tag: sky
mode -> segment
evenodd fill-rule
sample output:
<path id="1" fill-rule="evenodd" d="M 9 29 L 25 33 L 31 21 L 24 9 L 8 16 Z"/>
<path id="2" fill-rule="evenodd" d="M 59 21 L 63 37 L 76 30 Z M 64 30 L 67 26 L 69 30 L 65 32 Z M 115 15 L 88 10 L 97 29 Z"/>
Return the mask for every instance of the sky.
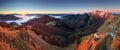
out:
<path id="1" fill-rule="evenodd" d="M 67 14 L 72 13 L 83 13 L 92 11 L 97 10 L 99 10 L 111 12 L 120 12 L 120 0 L 0 0 L 0 14 L 10 14 L 14 13 L 23 14 L 38 14 L 36 13 L 45 14 L 56 14 L 69 13 Z"/>

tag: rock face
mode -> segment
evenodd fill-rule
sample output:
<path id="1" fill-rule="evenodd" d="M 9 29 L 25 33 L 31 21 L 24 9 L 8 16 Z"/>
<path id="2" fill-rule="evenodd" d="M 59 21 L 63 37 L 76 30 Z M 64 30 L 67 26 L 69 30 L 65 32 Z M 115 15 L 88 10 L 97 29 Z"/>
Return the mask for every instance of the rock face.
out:
<path id="1" fill-rule="evenodd" d="M 23 24 L 22 26 L 18 26 L 14 28 L 10 28 L 14 25 L 18 25 L 15 23 L 6 24 L 11 26 L 7 27 L 4 26 L 5 22 L 3 25 L 0 25 L 0 42 L 0 46 L 3 46 L 0 50 L 5 49 L 5 48 L 11 50 L 44 50 L 70 50 L 74 49 L 75 46 L 76 48 L 76 50 L 96 50 L 100 49 L 103 50 L 107 50 L 111 49 L 111 48 L 116 50 L 119 49 L 119 45 L 120 45 L 119 43 L 116 43 L 119 41 L 119 28 L 118 24 L 120 24 L 120 18 L 112 17 L 114 16 L 109 13 L 101 11 L 94 11 L 96 12 L 87 13 L 80 15 L 82 14 L 74 15 L 70 15 L 64 16 L 60 19 L 53 18 L 49 16 L 44 16 L 40 18 L 31 19 L 31 20 L 24 23 Z M 115 36 L 115 38 L 111 37 L 112 36 L 108 33 L 111 33 L 111 31 L 116 33 L 118 36 Z M 115 43 L 110 43 L 112 41 Z M 112 48 L 111 46 L 116 46 Z M 75 44 L 71 46 L 71 44 Z M 114 45 L 117 44 L 119 44 L 118 45 Z M 118 30 L 118 31 L 114 31 L 117 30 Z M 76 42 L 77 40 L 77 44 Z M 114 27 L 115 26 L 117 27 Z"/>
<path id="2" fill-rule="evenodd" d="M 17 17 L 12 15 L 0 15 L 0 21 L 12 20 L 16 20 L 21 19 Z"/>

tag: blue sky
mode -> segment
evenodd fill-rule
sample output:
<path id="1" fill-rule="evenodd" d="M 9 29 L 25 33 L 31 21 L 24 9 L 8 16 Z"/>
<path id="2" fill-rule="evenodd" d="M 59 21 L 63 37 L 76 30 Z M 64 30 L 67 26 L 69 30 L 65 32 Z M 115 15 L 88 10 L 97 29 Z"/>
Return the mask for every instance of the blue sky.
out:
<path id="1" fill-rule="evenodd" d="M 0 13 L 81 13 L 88 12 L 94 10 L 100 10 L 114 12 L 120 12 L 120 5 L 119 7 L 120 3 L 120 0 L 0 0 Z"/>

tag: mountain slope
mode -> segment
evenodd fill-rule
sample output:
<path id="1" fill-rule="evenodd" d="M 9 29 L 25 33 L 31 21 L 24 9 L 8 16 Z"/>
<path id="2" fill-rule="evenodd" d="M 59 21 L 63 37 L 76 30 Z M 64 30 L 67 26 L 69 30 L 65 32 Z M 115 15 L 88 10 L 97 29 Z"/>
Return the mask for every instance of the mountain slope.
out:
<path id="1" fill-rule="evenodd" d="M 33 50 L 111 50 L 109 49 L 115 50 L 119 50 L 120 43 L 119 42 L 119 38 L 120 20 L 119 21 L 120 17 L 118 16 L 114 16 L 111 14 L 107 12 L 99 11 L 94 11 L 96 12 L 86 13 L 82 15 L 69 15 L 65 17 L 65 15 L 62 19 L 58 19 L 47 16 L 45 16 L 41 18 L 36 18 L 29 21 L 25 23 L 21 26 L 13 27 L 13 25 L 7 24 L 7 26 L 4 26 L 4 24 L 0 26 L 0 50 Z"/>

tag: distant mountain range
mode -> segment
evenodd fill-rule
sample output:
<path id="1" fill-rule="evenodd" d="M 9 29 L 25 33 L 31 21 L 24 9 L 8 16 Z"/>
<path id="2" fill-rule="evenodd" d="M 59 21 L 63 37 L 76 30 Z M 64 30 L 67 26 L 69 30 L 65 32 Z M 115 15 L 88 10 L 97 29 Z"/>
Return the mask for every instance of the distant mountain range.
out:
<path id="1" fill-rule="evenodd" d="M 11 20 L 16 20 L 21 19 L 17 17 L 12 15 L 0 15 L 0 21 L 4 21 Z"/>

